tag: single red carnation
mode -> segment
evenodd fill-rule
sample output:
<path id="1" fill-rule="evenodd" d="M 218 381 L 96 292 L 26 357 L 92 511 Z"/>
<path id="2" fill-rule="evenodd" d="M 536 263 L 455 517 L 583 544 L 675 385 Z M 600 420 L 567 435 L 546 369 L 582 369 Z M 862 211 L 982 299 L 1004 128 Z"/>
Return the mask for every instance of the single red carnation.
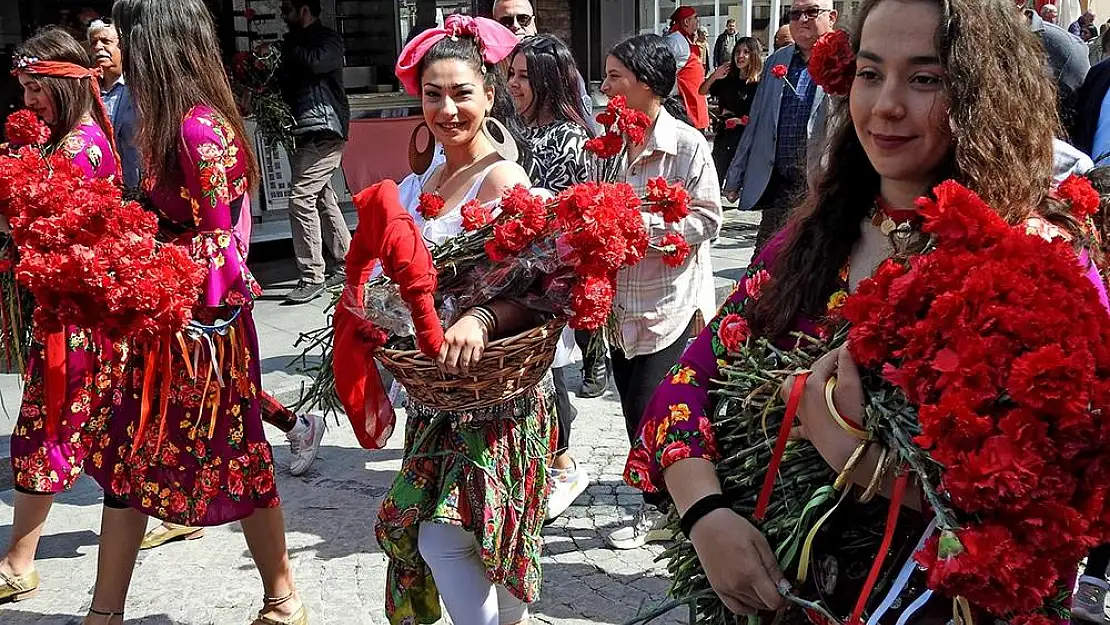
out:
<path id="1" fill-rule="evenodd" d="M 1084 219 L 1097 213 L 1100 205 L 1100 197 L 1098 192 L 1094 189 L 1089 180 L 1085 177 L 1072 174 L 1060 184 L 1057 190 L 1057 195 L 1063 200 L 1069 202 L 1073 214 L 1080 220 Z"/>
<path id="2" fill-rule="evenodd" d="M 691 248 L 682 235 L 678 233 L 669 233 L 663 238 L 660 246 L 663 251 L 663 260 L 666 265 L 670 267 L 675 268 L 682 266 L 688 258 L 691 252 Z"/>
<path id="3" fill-rule="evenodd" d="M 608 110 L 606 110 L 599 113 L 596 117 L 597 122 L 603 127 L 607 129 L 611 128 L 617 122 L 617 118 L 616 114 Z"/>
<path id="4" fill-rule="evenodd" d="M 821 36 L 813 47 L 808 65 L 808 70 L 812 78 L 827 93 L 834 96 L 847 96 L 851 89 L 855 76 L 856 61 L 849 34 L 843 30 L 833 30 Z"/>
<path id="5" fill-rule="evenodd" d="M 426 220 L 434 219 L 438 217 L 444 208 L 445 202 L 443 197 L 437 193 L 422 193 L 419 197 L 417 212 Z"/>
<path id="6" fill-rule="evenodd" d="M 621 135 L 612 131 L 601 136 L 587 140 L 584 146 L 586 150 L 603 159 L 613 158 L 619 155 L 623 148 L 624 141 Z"/>
<path id="7" fill-rule="evenodd" d="M 50 137 L 50 131 L 48 127 L 38 115 L 29 109 L 22 109 L 10 115 L 5 123 L 5 132 L 9 142 L 21 146 L 42 146 L 48 144 Z"/>
<path id="8" fill-rule="evenodd" d="M 777 79 L 784 79 L 788 73 L 788 69 L 786 65 L 782 64 L 776 64 L 771 70 L 772 76 Z"/>
<path id="9" fill-rule="evenodd" d="M 461 207 L 462 223 L 463 230 L 474 231 L 492 222 L 492 210 L 475 200 L 471 200 Z"/>
<path id="10" fill-rule="evenodd" d="M 569 323 L 572 328 L 592 331 L 600 328 L 605 324 L 612 309 L 612 303 L 615 292 L 615 277 L 601 276 L 588 276 L 579 280 L 572 289 L 571 302 L 572 315 Z"/>

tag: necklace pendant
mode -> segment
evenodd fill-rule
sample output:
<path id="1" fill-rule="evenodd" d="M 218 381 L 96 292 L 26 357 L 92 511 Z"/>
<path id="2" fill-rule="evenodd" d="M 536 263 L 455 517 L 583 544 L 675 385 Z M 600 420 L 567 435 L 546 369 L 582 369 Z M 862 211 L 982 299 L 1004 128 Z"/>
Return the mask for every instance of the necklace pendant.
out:
<path id="1" fill-rule="evenodd" d="M 895 221 L 888 216 L 884 216 L 880 225 L 880 230 L 883 235 L 888 237 L 897 229 L 898 225 Z"/>

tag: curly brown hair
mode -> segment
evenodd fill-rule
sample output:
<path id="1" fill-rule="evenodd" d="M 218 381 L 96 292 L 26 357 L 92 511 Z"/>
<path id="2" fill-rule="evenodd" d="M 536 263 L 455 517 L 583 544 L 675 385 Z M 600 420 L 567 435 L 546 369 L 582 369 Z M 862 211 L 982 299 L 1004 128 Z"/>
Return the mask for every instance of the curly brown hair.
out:
<path id="1" fill-rule="evenodd" d="M 871 12 L 882 2 L 935 2 L 942 14 L 936 38 L 950 104 L 949 121 L 952 151 L 936 173 L 935 183 L 951 178 L 973 189 L 1010 223 L 1022 223 L 1036 212 L 1074 232 L 1078 230 L 1059 204 L 1049 201 L 1053 170 L 1053 141 L 1060 128 L 1056 105 L 1056 90 L 1046 63 L 1044 49 L 1011 0 L 866 0 L 860 9 L 852 37 L 853 50 L 859 52 L 862 27 Z M 788 224 L 783 245 L 771 267 L 774 279 L 747 314 L 754 330 L 765 336 L 781 336 L 797 316 L 817 317 L 825 313 L 826 301 L 861 234 L 860 225 L 873 208 L 881 179 L 869 160 L 852 124 L 847 97 L 831 105 L 828 150 L 816 171 L 811 172 L 809 194 Z"/>

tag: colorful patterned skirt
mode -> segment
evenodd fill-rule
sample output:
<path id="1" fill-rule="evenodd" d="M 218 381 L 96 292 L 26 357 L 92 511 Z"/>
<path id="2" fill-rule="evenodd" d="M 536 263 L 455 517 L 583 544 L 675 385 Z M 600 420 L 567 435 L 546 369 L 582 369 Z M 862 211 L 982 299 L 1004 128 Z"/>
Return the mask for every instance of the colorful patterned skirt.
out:
<path id="1" fill-rule="evenodd" d="M 46 391 L 47 358 L 45 345 L 35 340 L 31 345 L 20 412 L 11 439 L 11 461 L 17 488 L 26 492 L 42 494 L 54 494 L 67 490 L 80 475 L 86 458 L 94 444 L 94 431 L 106 423 L 111 409 L 113 374 L 112 363 L 116 361 L 111 344 L 89 331 L 71 326 L 65 328 L 58 336 L 59 355 L 57 359 L 60 395 L 58 401 L 60 408 L 52 419 L 48 414 Z"/>
<path id="2" fill-rule="evenodd" d="M 547 476 L 548 457 L 556 444 L 553 384 L 549 375 L 540 385 L 522 397 L 490 409 L 472 413 L 442 412 L 409 402 L 404 456 L 401 470 L 380 509 L 376 529 L 377 540 L 388 558 L 386 608 L 391 623 L 433 623 L 441 618 L 439 596 L 430 570 L 418 551 L 419 524 L 423 522 L 455 524 L 474 533 L 489 581 L 502 585 L 524 602 L 536 601 L 541 581 L 540 562 L 543 526 L 549 487 Z"/>
<path id="3" fill-rule="evenodd" d="M 193 526 L 212 526 L 243 519 L 259 508 L 272 508 L 280 505 L 274 477 L 272 451 L 264 435 L 259 397 L 261 381 L 256 330 L 250 310 L 245 306 L 223 334 L 195 341 L 182 337 L 138 350 L 129 357 L 111 417 L 96 434 L 96 445 L 85 468 L 110 495 L 144 513 L 166 521 Z"/>

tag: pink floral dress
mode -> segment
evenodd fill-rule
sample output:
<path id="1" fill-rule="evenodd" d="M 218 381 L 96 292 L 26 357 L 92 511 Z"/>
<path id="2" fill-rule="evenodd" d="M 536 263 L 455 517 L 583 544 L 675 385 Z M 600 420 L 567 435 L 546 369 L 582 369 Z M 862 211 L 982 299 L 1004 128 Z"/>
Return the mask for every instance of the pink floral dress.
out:
<path id="1" fill-rule="evenodd" d="M 24 492 L 54 494 L 69 488 L 80 474 L 92 442 L 90 424 L 104 424 L 110 411 L 109 401 L 114 357 L 112 345 L 92 331 L 69 325 L 61 331 L 59 345 L 64 344 L 65 384 L 59 423 L 50 423 L 47 414 L 44 376 L 46 368 L 45 345 L 37 339 L 31 342 L 21 408 L 11 439 L 11 459 L 16 487 Z M 80 124 L 59 142 L 56 151 L 66 156 L 90 178 L 106 178 L 117 174 L 117 166 L 106 134 L 96 123 L 89 121 Z"/>
<path id="2" fill-rule="evenodd" d="M 153 203 L 159 212 L 165 234 L 190 247 L 195 258 L 207 267 L 207 275 L 194 317 L 208 330 L 182 333 L 170 340 L 136 347 L 128 356 L 110 418 L 97 433 L 96 446 L 86 468 L 108 493 L 146 514 L 175 523 L 197 526 L 213 526 L 249 517 L 255 509 L 279 507 L 271 449 L 264 436 L 259 398 L 261 382 L 256 331 L 251 312 L 252 302 L 262 292 L 245 265 L 246 248 L 233 227 L 247 191 L 247 146 L 223 117 L 207 106 L 197 106 L 183 119 L 178 154 L 181 170 L 178 179 L 148 182 Z"/>

